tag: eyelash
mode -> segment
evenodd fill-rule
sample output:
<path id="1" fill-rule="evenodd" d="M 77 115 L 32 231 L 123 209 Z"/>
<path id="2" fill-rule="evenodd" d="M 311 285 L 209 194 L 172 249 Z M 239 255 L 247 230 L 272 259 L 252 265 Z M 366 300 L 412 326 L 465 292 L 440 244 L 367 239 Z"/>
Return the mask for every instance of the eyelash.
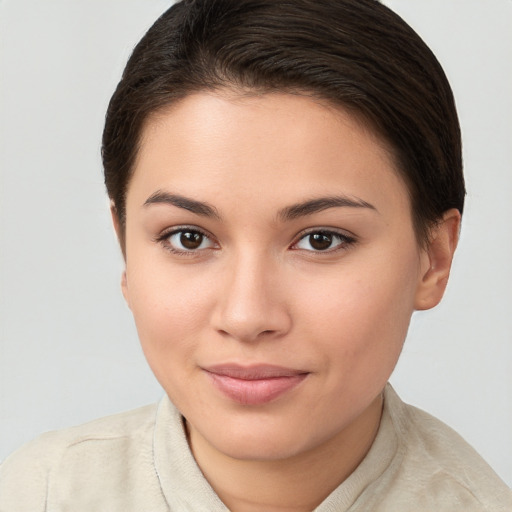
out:
<path id="1" fill-rule="evenodd" d="M 357 242 L 357 238 L 333 229 L 313 228 L 299 234 L 296 241 L 290 246 L 294 250 L 301 250 L 315 254 L 331 254 L 340 251 L 346 250 Z M 333 241 L 337 238 L 339 242 L 337 246 L 328 248 L 321 250 L 313 250 L 303 249 L 296 247 L 299 243 L 307 238 L 317 234 L 332 237 Z"/>
<path id="2" fill-rule="evenodd" d="M 174 254 L 187 257 L 197 256 L 199 250 L 203 251 L 206 248 L 198 249 L 181 250 L 172 246 L 169 240 L 171 237 L 180 233 L 192 233 L 201 235 L 203 239 L 201 243 L 206 239 L 211 241 L 211 243 L 215 245 L 213 237 L 201 229 L 195 226 L 178 226 L 164 232 L 157 237 L 156 241 L 163 245 L 163 248 Z M 212 249 L 215 247 L 210 247 L 206 249 Z"/>
<path id="3" fill-rule="evenodd" d="M 298 235 L 296 240 L 289 249 L 303 251 L 315 254 L 329 254 L 347 249 L 356 243 L 357 239 L 353 236 L 330 229 L 315 228 L 303 232 Z M 200 248 L 185 250 L 178 249 L 171 244 L 169 240 L 171 237 L 180 233 L 188 233 L 197 234 L 203 237 L 201 245 L 206 238 L 215 246 L 213 237 L 201 229 L 195 226 L 178 226 L 164 232 L 157 237 L 156 241 L 163 245 L 165 249 L 174 254 L 188 257 L 197 256 L 198 252 L 208 249 L 214 249 L 215 247 Z M 333 248 L 329 247 L 325 249 L 311 250 L 297 247 L 299 243 L 307 238 L 317 234 L 330 237 L 334 240 L 338 238 L 339 244 Z"/>

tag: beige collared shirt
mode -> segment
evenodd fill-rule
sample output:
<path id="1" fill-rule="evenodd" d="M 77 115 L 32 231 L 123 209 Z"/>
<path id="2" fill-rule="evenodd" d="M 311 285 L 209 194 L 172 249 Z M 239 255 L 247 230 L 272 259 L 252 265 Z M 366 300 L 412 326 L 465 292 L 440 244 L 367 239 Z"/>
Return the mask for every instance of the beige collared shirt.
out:
<path id="1" fill-rule="evenodd" d="M 47 433 L 15 452 L 0 467 L 0 512 L 228 512 L 226 508 L 204 478 L 189 449 L 180 414 L 165 397 L 160 403 L 62 431 Z M 368 454 L 355 471 L 317 507 L 316 512 L 474 512 L 512 512 L 512 492 L 472 448 L 457 434 L 437 419 L 401 401 L 389 384 L 385 390 L 384 411 L 378 434 Z"/>

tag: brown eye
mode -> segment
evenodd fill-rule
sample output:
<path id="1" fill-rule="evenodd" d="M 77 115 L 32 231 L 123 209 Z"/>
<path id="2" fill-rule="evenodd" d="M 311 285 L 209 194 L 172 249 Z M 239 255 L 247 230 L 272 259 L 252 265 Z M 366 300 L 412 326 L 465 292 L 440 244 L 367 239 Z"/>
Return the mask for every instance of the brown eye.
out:
<path id="1" fill-rule="evenodd" d="M 320 251 L 325 250 L 330 248 L 333 242 L 333 234 L 327 233 L 317 232 L 319 233 L 314 233 L 309 235 L 309 243 L 312 248 Z"/>
<path id="2" fill-rule="evenodd" d="M 192 250 L 197 249 L 200 247 L 204 237 L 201 233 L 190 231 L 182 231 L 180 235 L 180 243 L 185 249 Z"/>
<path id="3" fill-rule="evenodd" d="M 326 231 L 321 230 L 317 231 L 312 231 L 304 235 L 292 248 L 314 252 L 330 252 L 339 249 L 347 248 L 356 242 L 355 238 L 349 236 L 344 234 L 332 231 Z"/>
<path id="4" fill-rule="evenodd" d="M 164 238 L 166 244 L 172 251 L 177 253 L 192 252 L 214 247 L 215 244 L 210 240 L 210 238 L 201 232 L 193 229 L 182 229 L 174 232 Z"/>

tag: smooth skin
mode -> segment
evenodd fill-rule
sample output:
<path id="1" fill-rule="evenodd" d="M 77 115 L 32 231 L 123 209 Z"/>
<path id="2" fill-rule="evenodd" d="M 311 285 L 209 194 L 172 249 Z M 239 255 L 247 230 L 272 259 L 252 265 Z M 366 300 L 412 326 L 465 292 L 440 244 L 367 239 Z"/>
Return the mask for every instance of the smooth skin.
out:
<path id="1" fill-rule="evenodd" d="M 408 193 L 386 146 L 374 133 L 345 111 L 309 97 L 282 93 L 258 94 L 225 90 L 214 93 L 196 93 L 148 119 L 134 171 L 127 193 L 125 245 L 126 269 L 122 283 L 123 293 L 134 316 L 144 353 L 155 375 L 186 420 L 190 445 L 199 467 L 221 499 L 233 512 L 311 511 L 357 467 L 369 449 L 378 429 L 382 407 L 382 392 L 400 354 L 413 310 L 435 307 L 443 295 L 457 241 L 460 219 L 458 211 L 449 210 L 434 229 L 425 249 L 414 232 Z M 229 398 L 214 385 L 205 368 L 227 364 L 245 367 L 257 364 L 275 365 L 307 374 L 296 387 L 263 404 L 245 405 Z"/>

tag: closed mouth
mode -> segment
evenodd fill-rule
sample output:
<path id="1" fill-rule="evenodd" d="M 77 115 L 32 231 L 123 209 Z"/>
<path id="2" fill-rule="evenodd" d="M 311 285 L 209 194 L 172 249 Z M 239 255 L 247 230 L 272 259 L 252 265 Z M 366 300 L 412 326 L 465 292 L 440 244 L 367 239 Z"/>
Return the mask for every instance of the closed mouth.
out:
<path id="1" fill-rule="evenodd" d="M 309 372 L 271 365 L 259 365 L 245 366 L 229 364 L 230 365 L 220 365 L 204 368 L 204 370 L 218 390 L 227 398 L 242 405 L 262 405 L 272 401 L 292 390 L 308 376 Z"/>

